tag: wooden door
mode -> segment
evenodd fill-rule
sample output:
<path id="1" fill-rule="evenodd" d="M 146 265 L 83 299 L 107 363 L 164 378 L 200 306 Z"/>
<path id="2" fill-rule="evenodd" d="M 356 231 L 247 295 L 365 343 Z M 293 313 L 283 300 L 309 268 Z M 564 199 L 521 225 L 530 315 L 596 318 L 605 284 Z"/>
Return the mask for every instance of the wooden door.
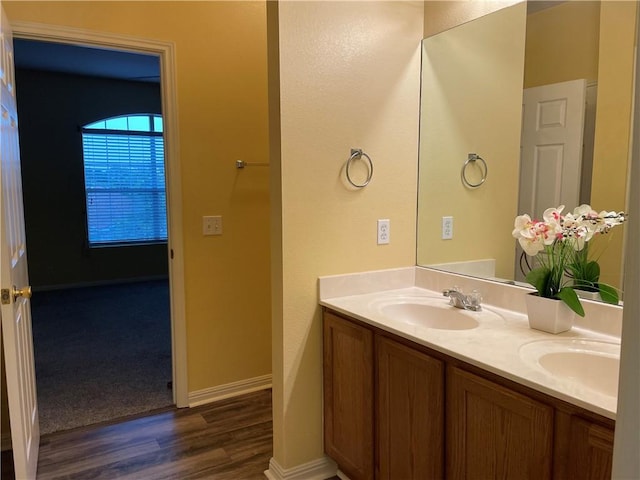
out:
<path id="1" fill-rule="evenodd" d="M 376 347 L 377 377 L 377 443 L 376 478 L 385 480 L 436 479 L 443 478 L 444 466 L 444 367 L 441 361 L 389 339 L 377 336 L 375 341 Z"/>
<path id="2" fill-rule="evenodd" d="M 455 367 L 448 367 L 447 374 L 447 445 L 446 479 L 521 479 L 542 480 L 552 478 L 553 408 L 540 403 L 497 384 Z"/>
<path id="3" fill-rule="evenodd" d="M 325 311 L 324 318 L 324 351 L 323 356 L 324 378 L 324 443 L 326 453 L 337 462 L 341 470 L 352 480 L 369 480 L 373 478 L 373 418 L 373 333 L 366 328 Z"/>
<path id="4" fill-rule="evenodd" d="M 2 293 L 2 329 L 12 442 L 16 478 L 26 480 L 35 478 L 39 447 L 39 427 L 30 308 L 23 206 L 16 106 L 13 59 L 12 36 L 5 12 L 1 11 L 0 81 L 1 126 L 0 137 L 0 176 L 1 180 L 0 231 L 0 278 Z"/>
<path id="5" fill-rule="evenodd" d="M 565 212 L 570 211 L 579 205 L 580 197 L 582 159 L 586 96 L 586 80 L 571 81 L 525 89 L 523 97 L 523 113 L 520 168 L 518 215 L 529 214 L 532 218 L 541 219 L 545 209 L 565 204 Z M 524 276 L 516 264 L 515 279 L 522 281 Z M 518 244 L 516 254 L 516 260 L 520 258 L 522 251 Z"/>

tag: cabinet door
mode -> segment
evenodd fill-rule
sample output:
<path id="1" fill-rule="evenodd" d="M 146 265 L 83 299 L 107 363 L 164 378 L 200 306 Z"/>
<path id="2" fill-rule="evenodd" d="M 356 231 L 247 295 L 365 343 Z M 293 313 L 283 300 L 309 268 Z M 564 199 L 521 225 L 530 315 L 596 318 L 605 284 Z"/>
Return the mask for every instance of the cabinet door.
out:
<path id="1" fill-rule="evenodd" d="M 444 367 L 442 362 L 387 338 L 376 336 L 377 376 L 377 449 L 376 478 L 383 480 L 438 479 L 443 478 L 444 454 Z"/>
<path id="2" fill-rule="evenodd" d="M 326 453 L 337 462 L 341 470 L 352 480 L 369 480 L 373 478 L 373 335 L 370 330 L 325 311 L 324 318 L 324 440 Z"/>
<path id="3" fill-rule="evenodd" d="M 606 480 L 611 479 L 614 435 L 614 431 L 574 416 L 572 416 L 570 426 L 569 456 L 567 477 L 584 480 Z"/>
<path id="4" fill-rule="evenodd" d="M 532 479 L 539 480 L 551 478 L 552 461 L 553 409 L 547 406 L 492 382 L 455 367 L 449 367 L 447 377 L 447 478 L 452 479 Z"/>

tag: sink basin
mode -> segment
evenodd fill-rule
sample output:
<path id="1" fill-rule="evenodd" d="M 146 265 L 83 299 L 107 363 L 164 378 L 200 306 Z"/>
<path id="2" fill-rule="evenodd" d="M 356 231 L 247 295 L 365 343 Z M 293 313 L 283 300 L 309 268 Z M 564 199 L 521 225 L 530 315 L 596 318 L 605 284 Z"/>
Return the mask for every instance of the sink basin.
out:
<path id="1" fill-rule="evenodd" d="M 559 339 L 532 342 L 524 345 L 520 348 L 520 354 L 525 362 L 551 375 L 567 381 L 571 383 L 611 397 L 617 397 L 620 348 L 618 344 L 595 340 L 577 339 Z"/>
<path id="2" fill-rule="evenodd" d="M 385 316 L 406 323 L 423 326 L 429 328 L 451 330 L 466 330 L 476 328 L 479 324 L 476 319 L 468 315 L 464 315 L 462 310 L 448 306 L 445 301 L 446 308 L 439 306 L 421 303 L 398 303 L 382 306 L 380 310 Z"/>
<path id="3" fill-rule="evenodd" d="M 476 328 L 485 320 L 504 320 L 500 315 L 486 309 L 476 312 L 455 308 L 449 305 L 449 299 L 442 296 L 406 295 L 399 295 L 377 299 L 370 304 L 371 308 L 392 321 L 426 328 L 444 330 L 468 330 Z"/>

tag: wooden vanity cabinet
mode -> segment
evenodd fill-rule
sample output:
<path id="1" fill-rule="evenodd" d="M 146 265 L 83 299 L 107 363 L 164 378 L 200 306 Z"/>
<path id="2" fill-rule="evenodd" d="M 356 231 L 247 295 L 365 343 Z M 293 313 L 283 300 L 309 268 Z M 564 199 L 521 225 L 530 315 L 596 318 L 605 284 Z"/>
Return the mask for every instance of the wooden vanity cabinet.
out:
<path id="1" fill-rule="evenodd" d="M 373 421 L 374 417 L 373 394 L 373 332 L 369 329 L 325 311 L 323 332 L 324 350 L 323 358 L 324 432 L 324 440 L 325 452 L 339 464 L 341 470 L 352 480 L 371 480 L 374 476 L 374 442 Z"/>
<path id="2" fill-rule="evenodd" d="M 387 480 L 410 479 L 444 479 L 444 363 L 408 346 L 376 334 L 375 338 L 376 354 L 376 404 L 377 408 L 376 463 L 376 478 Z"/>
<path id="3" fill-rule="evenodd" d="M 510 381 L 391 334 L 324 310 L 324 433 L 325 451 L 351 480 L 468 479 L 498 478 L 543 480 L 551 479 L 609 480 L 611 476 L 614 428 L 615 422 Z"/>
<path id="4" fill-rule="evenodd" d="M 552 479 L 553 431 L 553 408 L 474 374 L 456 367 L 449 367 L 447 373 L 447 479 L 483 479 L 487 478 L 532 479 Z"/>
<path id="5" fill-rule="evenodd" d="M 368 328 L 325 311 L 324 318 L 324 440 L 326 453 L 337 462 L 343 472 L 352 480 L 388 479 L 443 479 L 444 465 L 444 363 L 398 342 L 373 333 Z M 374 444 L 375 448 L 375 475 L 374 470 Z M 374 440 L 374 424 L 377 432 Z"/>

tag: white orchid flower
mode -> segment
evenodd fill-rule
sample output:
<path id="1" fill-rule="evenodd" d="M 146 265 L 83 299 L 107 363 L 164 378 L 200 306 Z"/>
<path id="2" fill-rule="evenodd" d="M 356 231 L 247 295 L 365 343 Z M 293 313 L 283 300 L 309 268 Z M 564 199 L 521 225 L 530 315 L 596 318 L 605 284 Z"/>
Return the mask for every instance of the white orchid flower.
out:
<path id="1" fill-rule="evenodd" d="M 532 221 L 529 215 L 526 214 L 516 217 L 512 234 L 513 238 L 517 238 L 522 248 L 528 255 L 533 256 L 544 249 L 545 245 L 551 245 L 557 237 L 558 233 L 558 227 L 555 222 L 551 223 L 547 222 Z"/>
<path id="2" fill-rule="evenodd" d="M 527 255 L 534 256 L 538 253 L 544 249 L 544 242 L 542 242 L 540 237 L 529 238 L 525 237 L 518 238 L 519 243 Z"/>
<path id="3" fill-rule="evenodd" d="M 563 217 L 561 214 L 564 208 L 564 204 L 556 208 L 549 208 L 545 210 L 543 214 L 543 218 L 546 223 L 552 224 L 556 224 L 561 225 Z"/>
<path id="4" fill-rule="evenodd" d="M 590 205 L 586 204 L 582 204 L 574 209 L 573 214 L 576 218 L 581 216 L 585 218 L 596 217 L 598 216 L 598 213 L 592 209 Z"/>
<path id="5" fill-rule="evenodd" d="M 618 213 L 614 211 L 608 212 L 603 210 L 598 216 L 602 219 L 602 223 L 599 227 L 599 232 L 607 233 L 614 226 L 622 224 L 625 220 L 625 214 L 622 212 Z"/>
<path id="6" fill-rule="evenodd" d="M 533 223 L 529 215 L 525 214 L 516 217 L 514 224 L 514 229 L 512 232 L 512 236 L 515 238 L 519 238 L 524 232 L 529 230 L 533 224 Z"/>

